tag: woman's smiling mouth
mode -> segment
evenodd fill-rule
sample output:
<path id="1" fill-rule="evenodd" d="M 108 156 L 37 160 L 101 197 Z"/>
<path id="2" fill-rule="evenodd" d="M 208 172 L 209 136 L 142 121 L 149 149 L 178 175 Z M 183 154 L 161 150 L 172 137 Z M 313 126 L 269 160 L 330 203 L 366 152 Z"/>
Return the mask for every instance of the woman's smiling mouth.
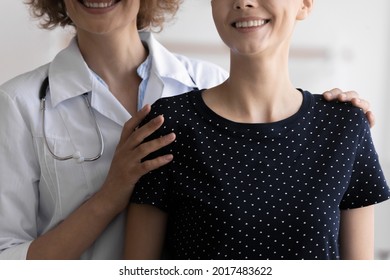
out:
<path id="1" fill-rule="evenodd" d="M 80 4 L 81 2 L 85 7 L 95 9 L 103 9 L 111 7 L 121 1 L 121 0 L 98 1 L 90 0 L 79 0 Z"/>
<path id="2" fill-rule="evenodd" d="M 257 27 L 262 26 L 270 22 L 270 20 L 266 20 L 265 19 L 261 20 L 248 20 L 238 21 L 233 23 L 232 26 L 236 28 L 246 28 Z"/>

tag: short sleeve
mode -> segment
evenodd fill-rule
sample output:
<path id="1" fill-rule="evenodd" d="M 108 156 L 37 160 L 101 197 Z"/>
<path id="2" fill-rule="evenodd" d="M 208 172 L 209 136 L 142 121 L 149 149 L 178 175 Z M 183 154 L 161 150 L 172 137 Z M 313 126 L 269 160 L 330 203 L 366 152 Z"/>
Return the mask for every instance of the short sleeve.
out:
<path id="1" fill-rule="evenodd" d="M 130 200 L 131 203 L 142 204 L 146 204 L 154 206 L 165 212 L 168 212 L 169 206 L 168 198 L 169 198 L 168 192 L 169 180 L 167 174 L 163 171 L 164 167 L 159 169 L 151 172 L 142 177 L 136 185 L 132 196 Z"/>
<path id="2" fill-rule="evenodd" d="M 390 198 L 390 191 L 380 165 L 378 154 L 376 152 L 372 139 L 369 126 L 365 119 L 364 124 L 364 127 L 357 146 L 354 164 L 350 184 L 348 189 L 344 195 L 340 205 L 340 209 L 349 209 L 363 207 L 382 202 Z"/>

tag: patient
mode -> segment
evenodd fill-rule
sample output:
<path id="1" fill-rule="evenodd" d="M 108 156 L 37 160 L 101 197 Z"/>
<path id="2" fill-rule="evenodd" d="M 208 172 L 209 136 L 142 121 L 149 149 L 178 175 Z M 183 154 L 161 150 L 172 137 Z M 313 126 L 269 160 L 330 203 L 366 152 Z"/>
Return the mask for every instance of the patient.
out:
<path id="1" fill-rule="evenodd" d="M 230 48 L 230 77 L 217 87 L 159 100 L 153 105 L 150 119 L 163 114 L 166 123 L 152 136 L 157 137 L 173 132 L 177 135 L 175 142 L 153 155 L 173 154 L 172 162 L 145 175 L 136 186 L 129 206 L 125 247 L 125 259 L 160 259 L 165 244 L 173 259 L 372 259 L 374 242 L 374 204 L 390 199 L 390 194 L 371 138 L 369 125 L 362 111 L 346 103 L 327 103 L 322 96 L 297 88 L 291 83 L 288 68 L 290 41 L 296 22 L 306 19 L 312 10 L 313 0 L 212 0 L 212 7 L 214 20 L 218 31 L 225 44 Z"/>

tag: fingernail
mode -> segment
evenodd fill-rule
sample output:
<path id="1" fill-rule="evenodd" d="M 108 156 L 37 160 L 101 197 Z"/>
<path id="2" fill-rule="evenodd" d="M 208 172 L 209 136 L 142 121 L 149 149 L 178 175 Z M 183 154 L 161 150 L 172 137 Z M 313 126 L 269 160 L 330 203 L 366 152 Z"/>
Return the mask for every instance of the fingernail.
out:
<path id="1" fill-rule="evenodd" d="M 167 140 L 171 141 L 175 139 L 176 135 L 173 133 L 171 133 L 166 136 Z"/>
<path id="2" fill-rule="evenodd" d="M 155 117 L 153 121 L 155 122 L 153 123 L 160 123 L 161 121 L 161 119 L 162 115 L 158 115 L 160 116 Z"/>
<path id="3" fill-rule="evenodd" d="M 343 93 L 341 95 L 340 93 L 340 97 L 343 101 L 344 100 L 347 98 L 347 95 Z"/>
<path id="4" fill-rule="evenodd" d="M 173 159 L 173 155 L 169 154 L 171 155 L 166 155 L 164 156 L 164 160 L 168 162 L 172 160 Z"/>

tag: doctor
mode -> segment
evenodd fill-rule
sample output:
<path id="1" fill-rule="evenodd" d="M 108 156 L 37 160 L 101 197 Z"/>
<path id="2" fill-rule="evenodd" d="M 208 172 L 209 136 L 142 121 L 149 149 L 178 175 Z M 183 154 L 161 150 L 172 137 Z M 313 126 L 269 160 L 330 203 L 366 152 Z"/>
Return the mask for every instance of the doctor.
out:
<path id="1" fill-rule="evenodd" d="M 42 25 L 47 28 L 58 26 L 74 26 L 77 34 L 68 47 L 59 53 L 51 63 L 15 78 L 0 87 L 0 259 L 120 259 L 122 255 L 125 218 L 123 214 L 136 181 L 144 174 L 171 161 L 173 155 L 166 155 L 141 163 L 141 159 L 150 153 L 171 143 L 176 138 L 173 134 L 142 144 L 143 140 L 162 125 L 164 117 L 160 116 L 138 129 L 139 122 L 149 113 L 149 105 L 161 97 L 182 93 L 194 88 L 209 88 L 224 81 L 227 77 L 224 71 L 213 65 L 170 53 L 154 39 L 149 32 L 139 34 L 138 30 L 153 27 L 162 27 L 165 15 L 174 15 L 180 4 L 179 0 L 152 1 L 144 0 L 65 0 L 61 1 L 29 0 L 28 3 L 37 16 L 48 20 Z M 340 98 L 352 101 L 366 111 L 369 119 L 374 121 L 367 102 L 358 99 L 354 92 L 339 95 L 340 90 L 333 90 L 329 99 Z"/>

